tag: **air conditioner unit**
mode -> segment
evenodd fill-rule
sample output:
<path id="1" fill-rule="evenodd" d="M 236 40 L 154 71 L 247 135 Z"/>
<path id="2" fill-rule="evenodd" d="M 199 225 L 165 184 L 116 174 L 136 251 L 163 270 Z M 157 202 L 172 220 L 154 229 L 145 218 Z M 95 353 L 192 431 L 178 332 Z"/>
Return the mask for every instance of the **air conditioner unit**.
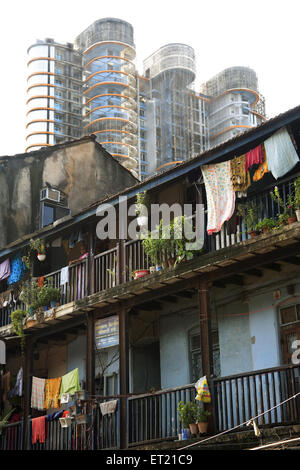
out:
<path id="1" fill-rule="evenodd" d="M 58 203 L 59 203 L 61 199 L 61 195 L 60 191 L 50 188 L 47 187 L 47 188 L 42 189 L 40 195 L 40 201 L 46 201 L 44 200 L 52 201 Z"/>

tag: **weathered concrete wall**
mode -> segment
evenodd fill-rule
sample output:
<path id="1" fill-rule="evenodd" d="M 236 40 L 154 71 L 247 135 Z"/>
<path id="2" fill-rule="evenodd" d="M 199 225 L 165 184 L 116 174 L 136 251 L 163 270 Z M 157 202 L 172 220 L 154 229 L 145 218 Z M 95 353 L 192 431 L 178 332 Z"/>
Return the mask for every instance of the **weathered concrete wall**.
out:
<path id="1" fill-rule="evenodd" d="M 47 182 L 54 187 L 58 188 L 66 194 L 72 215 L 95 202 L 135 184 L 137 180 L 91 138 L 43 150 L 43 149 L 30 153 L 0 158 L 0 248 L 20 238 L 26 234 L 36 231 L 39 227 L 40 191 Z"/>

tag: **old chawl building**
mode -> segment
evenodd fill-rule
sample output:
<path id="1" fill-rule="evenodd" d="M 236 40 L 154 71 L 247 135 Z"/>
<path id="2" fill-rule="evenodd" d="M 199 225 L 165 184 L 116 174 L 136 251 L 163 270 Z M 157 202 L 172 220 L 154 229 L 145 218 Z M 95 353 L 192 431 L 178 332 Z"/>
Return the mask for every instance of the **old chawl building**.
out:
<path id="1" fill-rule="evenodd" d="M 0 220 L 2 225 L 0 259 L 1 289 L 0 334 L 6 350 L 1 372 L 2 415 L 10 404 L 18 406 L 18 417 L 2 431 L 1 449 L 104 449 L 133 447 L 144 444 L 155 446 L 158 441 L 177 441 L 182 429 L 177 410 L 179 402 L 195 401 L 195 382 L 206 375 L 213 400 L 204 406 L 210 410 L 209 435 L 229 430 L 250 430 L 246 424 L 253 418 L 261 430 L 276 426 L 295 434 L 298 417 L 298 398 L 289 399 L 299 392 L 299 371 L 295 343 L 300 333 L 300 225 L 296 218 L 288 221 L 297 208 L 295 197 L 299 177 L 300 107 L 296 107 L 172 169 L 139 183 L 90 137 L 19 156 L 1 158 L 0 177 L 9 175 L 6 192 L 1 182 Z M 205 205 L 204 245 L 202 250 L 189 254 L 184 252 L 176 264 L 154 272 L 150 268 L 154 261 L 146 252 L 141 238 L 131 239 L 117 227 L 116 234 L 108 240 L 98 238 L 99 206 L 110 203 L 118 216 L 123 214 L 122 200 L 132 205 L 145 190 L 152 204 Z M 61 291 L 54 307 L 43 308 L 24 302 L 24 292 L 32 280 L 42 288 L 50 280 Z M 12 324 L 13 312 L 18 308 L 27 312 L 18 336 Z M 45 261 L 37 260 L 38 240 L 42 242 Z M 249 234 L 254 227 L 261 230 L 254 238 Z M 138 270 L 145 270 L 143 278 L 133 274 Z M 261 443 L 251 427 L 255 444 Z M 264 234 L 263 226 L 274 226 Z M 26 346 L 22 355 L 23 334 Z M 268 223 L 256 225 L 268 218 Z M 61 420 L 68 417 L 70 424 Z"/>

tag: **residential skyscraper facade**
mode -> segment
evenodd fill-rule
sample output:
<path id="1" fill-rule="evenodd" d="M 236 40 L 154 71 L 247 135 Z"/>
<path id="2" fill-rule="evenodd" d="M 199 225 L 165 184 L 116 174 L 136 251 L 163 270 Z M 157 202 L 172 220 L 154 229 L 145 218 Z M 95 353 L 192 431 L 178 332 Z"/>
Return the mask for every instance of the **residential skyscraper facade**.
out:
<path id="1" fill-rule="evenodd" d="M 74 49 L 73 44 L 58 44 L 52 39 L 45 39 L 29 47 L 28 52 L 27 102 L 26 127 L 26 151 L 32 151 L 44 146 L 49 146 L 80 137 L 82 133 L 82 59 L 81 53 Z"/>
<path id="2" fill-rule="evenodd" d="M 135 175 L 142 179 L 157 172 L 163 171 L 231 138 L 236 134 L 261 123 L 265 118 L 264 100 L 258 91 L 257 76 L 252 69 L 245 67 L 234 67 L 224 70 L 201 86 L 200 91 L 195 90 L 196 67 L 194 49 L 186 44 L 174 43 L 165 45 L 144 60 L 142 75 L 137 72 L 135 62 L 136 54 L 133 28 L 128 22 L 114 18 L 105 18 L 96 21 L 76 37 L 74 44 L 61 45 L 51 40 L 39 41 L 28 49 L 29 58 L 27 132 L 26 151 L 95 133 L 98 142 L 115 158 Z"/>

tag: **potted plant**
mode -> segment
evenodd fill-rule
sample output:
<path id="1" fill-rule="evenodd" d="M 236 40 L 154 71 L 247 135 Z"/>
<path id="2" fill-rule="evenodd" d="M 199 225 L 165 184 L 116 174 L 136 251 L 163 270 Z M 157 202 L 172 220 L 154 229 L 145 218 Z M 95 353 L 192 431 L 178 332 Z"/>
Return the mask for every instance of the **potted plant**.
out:
<path id="1" fill-rule="evenodd" d="M 243 204 L 239 204 L 238 209 L 238 215 L 242 216 L 247 233 L 249 234 L 251 238 L 256 236 L 260 233 L 259 232 L 257 228 L 259 216 L 258 218 L 258 209 L 254 201 L 253 201 Z"/>
<path id="2" fill-rule="evenodd" d="M 212 415 L 211 414 L 211 412 L 202 408 L 198 408 L 198 412 L 197 421 L 198 429 L 200 434 L 205 434 L 207 433 L 208 425 L 208 416 Z"/>
<path id="3" fill-rule="evenodd" d="M 46 254 L 44 241 L 40 240 L 42 239 L 36 238 L 38 239 L 31 239 L 30 242 L 30 249 L 37 252 L 37 256 L 39 260 L 40 261 L 44 261 L 46 257 Z"/>
<path id="4" fill-rule="evenodd" d="M 150 272 L 150 270 L 148 269 L 141 269 L 139 270 L 135 270 L 133 273 L 134 280 L 135 279 L 137 279 L 145 276 L 149 274 Z"/>
<path id="5" fill-rule="evenodd" d="M 265 218 L 257 224 L 257 229 L 263 232 L 264 233 L 270 232 L 272 229 L 276 227 L 276 220 L 269 218 Z"/>
<path id="6" fill-rule="evenodd" d="M 153 266 L 156 266 L 156 270 L 158 271 L 162 269 L 162 239 L 160 238 L 154 238 L 152 233 L 150 232 L 149 232 L 145 235 L 143 235 L 142 242 L 142 244 L 144 248 L 145 253 L 149 258 Z"/>
<path id="7" fill-rule="evenodd" d="M 177 410 L 179 414 L 179 420 L 182 424 L 184 430 L 189 429 L 191 433 L 191 434 L 196 435 L 198 431 L 197 422 L 198 410 L 198 406 L 196 403 L 190 402 L 185 403 L 181 400 L 178 404 Z"/>
<path id="8" fill-rule="evenodd" d="M 38 303 L 38 294 L 40 289 L 38 286 L 37 282 L 33 281 L 31 281 L 31 282 L 23 284 L 22 289 L 20 296 L 20 300 L 25 303 L 28 310 L 30 316 L 34 316 L 34 310 L 39 306 Z"/>
<path id="9" fill-rule="evenodd" d="M 148 214 L 150 207 L 150 198 L 147 192 L 148 191 L 143 191 L 139 193 L 138 193 L 136 197 L 135 211 L 136 211 L 138 225 L 142 227 L 147 227 L 148 223 Z"/>
<path id="10" fill-rule="evenodd" d="M 278 216 L 278 221 L 280 225 L 285 225 L 293 223 L 297 220 L 295 214 L 295 208 L 294 210 L 295 202 L 294 197 L 290 194 L 288 194 L 287 198 L 287 202 L 285 203 L 280 195 L 279 190 L 277 186 L 275 186 L 274 191 L 270 193 L 274 201 L 281 207 L 282 211 Z"/>
<path id="11" fill-rule="evenodd" d="M 300 221 L 300 177 L 298 177 L 294 182 L 294 207 L 297 220 L 298 221 Z"/>
<path id="12" fill-rule="evenodd" d="M 11 315 L 11 319 L 13 330 L 21 339 L 21 349 L 23 354 L 25 342 L 25 335 L 23 327 L 24 325 L 24 321 L 26 317 L 27 313 L 26 311 L 20 309 L 14 310 Z"/>
<path id="13" fill-rule="evenodd" d="M 50 286 L 48 286 L 48 292 L 50 304 L 51 308 L 53 308 L 60 302 L 61 294 L 60 290 L 61 289 Z"/>

